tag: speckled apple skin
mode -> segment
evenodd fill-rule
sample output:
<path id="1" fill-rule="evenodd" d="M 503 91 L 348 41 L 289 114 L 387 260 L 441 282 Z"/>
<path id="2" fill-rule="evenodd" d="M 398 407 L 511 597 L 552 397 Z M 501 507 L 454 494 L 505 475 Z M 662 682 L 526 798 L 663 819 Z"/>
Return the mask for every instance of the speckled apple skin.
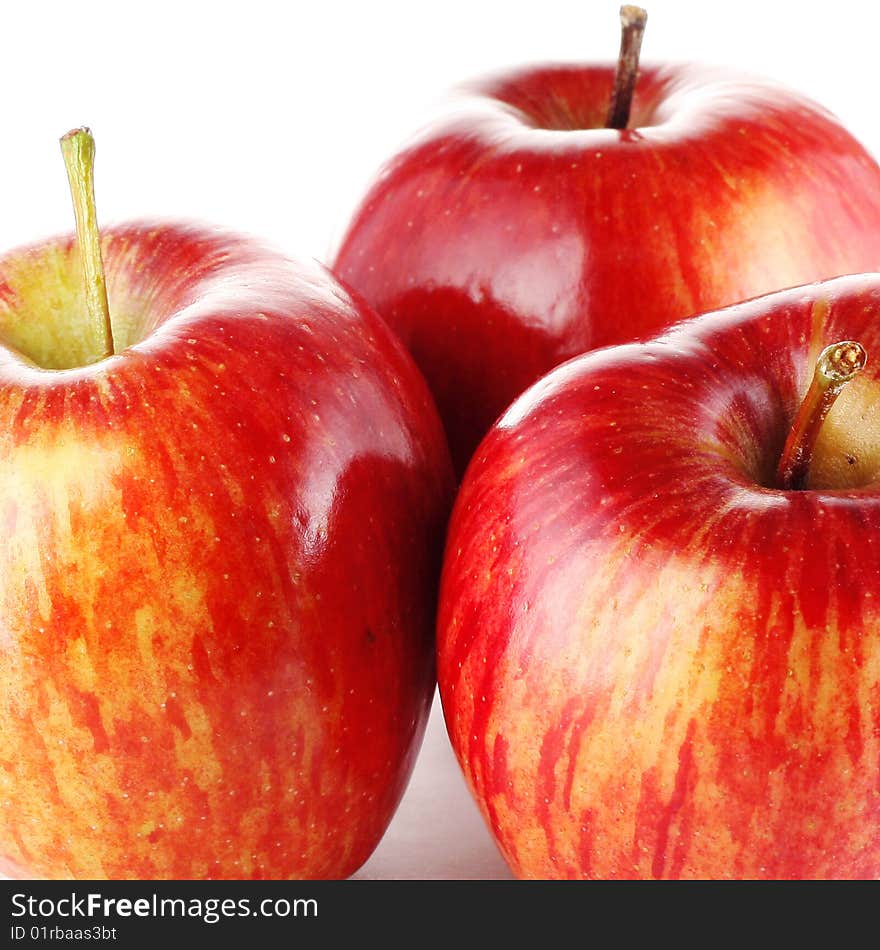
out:
<path id="1" fill-rule="evenodd" d="M 520 68 L 464 87 L 439 119 L 387 163 L 356 211 L 336 255 L 334 271 L 372 304 L 405 342 L 428 379 L 447 429 L 459 474 L 494 419 L 530 384 L 563 360 L 595 347 L 650 336 L 682 318 L 787 287 L 846 274 L 880 269 L 880 167 L 861 145 L 822 107 L 778 84 L 730 70 L 683 64 L 641 67 L 629 130 L 603 129 L 613 80 L 613 66 L 554 65 Z"/>
<path id="2" fill-rule="evenodd" d="M 465 478 L 453 512 L 442 580 L 438 630 L 439 682 L 448 731 L 469 785 L 504 855 L 518 876 L 534 878 L 877 878 L 880 866 L 880 276 L 870 274 L 792 290 L 688 321 L 654 341 L 613 347 L 576 358 L 549 374 L 512 405 L 482 442 Z M 869 351 L 868 367 L 840 396 L 822 430 L 807 491 L 782 491 L 772 487 L 776 460 L 821 348 L 840 339 L 859 339 Z"/>
<path id="3" fill-rule="evenodd" d="M 324 269 L 293 263 L 251 241 L 199 226 L 158 223 L 108 228 L 102 239 L 119 354 L 84 368 L 43 369 L 11 347 L 27 347 L 46 366 L 58 361 L 64 334 L 32 334 L 32 322 L 62 326 L 76 302 L 78 272 L 69 238 L 0 258 L 0 478 L 0 869 L 9 876 L 90 878 L 343 878 L 371 854 L 397 805 L 419 747 L 433 690 L 433 625 L 442 538 L 451 491 L 451 469 L 439 419 L 419 372 L 379 318 L 348 295 Z"/>

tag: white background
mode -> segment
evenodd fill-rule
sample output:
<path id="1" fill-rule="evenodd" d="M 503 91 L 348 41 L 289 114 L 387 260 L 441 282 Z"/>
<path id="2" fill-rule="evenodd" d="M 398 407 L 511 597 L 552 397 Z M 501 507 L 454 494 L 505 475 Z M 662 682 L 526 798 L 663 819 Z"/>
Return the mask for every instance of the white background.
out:
<path id="1" fill-rule="evenodd" d="M 57 140 L 68 128 L 87 123 L 96 135 L 98 212 L 103 223 L 155 215 L 201 219 L 258 234 L 296 256 L 327 259 L 366 183 L 378 167 L 420 124 L 451 85 L 487 70 L 539 60 L 614 59 L 618 43 L 618 4 L 612 0 L 485 2 L 479 0 L 330 2 L 197 2 L 7 3 L 2 11 L 2 149 L 0 153 L 0 248 L 4 249 L 72 227 L 69 197 Z M 827 105 L 874 154 L 880 154 L 880 115 L 877 104 L 880 5 L 811 4 L 645 0 L 650 19 L 643 47 L 644 61 L 689 59 L 737 66 L 782 80 Z M 436 708 L 411 787 L 385 839 L 359 877 L 493 877 L 507 874 L 460 779 Z"/>

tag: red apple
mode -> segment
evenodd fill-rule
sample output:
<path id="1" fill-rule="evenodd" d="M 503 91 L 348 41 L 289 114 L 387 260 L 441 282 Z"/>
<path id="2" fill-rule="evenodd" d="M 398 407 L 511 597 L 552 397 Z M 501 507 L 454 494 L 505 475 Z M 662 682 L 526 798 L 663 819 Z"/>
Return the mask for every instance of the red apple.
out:
<path id="1" fill-rule="evenodd" d="M 612 65 L 531 65 L 465 85 L 447 113 L 386 165 L 355 214 L 335 256 L 335 272 L 369 301 L 401 337 L 428 379 L 444 421 L 459 472 L 488 427 L 516 395 L 559 362 L 591 348 L 650 335 L 684 317 L 796 284 L 880 268 L 880 168 L 862 146 L 822 107 L 776 83 L 733 71 L 688 64 L 646 66 L 641 72 L 625 129 L 604 127 L 616 70 Z"/>
<path id="2" fill-rule="evenodd" d="M 508 409 L 478 449 L 456 501 L 447 547 L 438 624 L 440 690 L 450 736 L 471 788 L 508 862 L 519 876 L 548 878 L 875 878 L 880 868 L 880 358 L 880 275 L 860 275 L 778 293 L 686 322 L 653 341 L 616 346 L 575 358 L 539 381 Z M 828 417 L 829 378 L 811 374 L 823 347 L 841 340 L 858 340 L 869 354 L 867 368 L 845 388 Z M 831 349 L 836 358 L 861 360 L 856 342 Z M 804 490 L 792 489 L 796 460 L 804 461 Z"/>
<path id="3" fill-rule="evenodd" d="M 103 231 L 102 242 L 113 337 L 102 337 L 100 313 L 84 320 L 77 260 L 90 257 L 88 230 L 17 251 L 0 259 L 0 658 L 0 868 L 7 876 L 88 878 L 263 878 L 340 877 L 354 872 L 377 844 L 401 795 L 420 742 L 432 694 L 435 587 L 452 476 L 441 426 L 423 379 L 384 323 L 319 267 L 294 263 L 252 240 L 204 227 L 167 223 L 131 223 Z"/>

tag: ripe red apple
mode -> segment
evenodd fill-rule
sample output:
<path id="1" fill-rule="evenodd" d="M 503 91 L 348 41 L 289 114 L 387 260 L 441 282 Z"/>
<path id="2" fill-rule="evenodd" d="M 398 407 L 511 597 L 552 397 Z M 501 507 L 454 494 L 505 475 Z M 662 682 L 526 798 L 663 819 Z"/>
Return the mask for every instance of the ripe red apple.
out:
<path id="1" fill-rule="evenodd" d="M 0 660 L 0 870 L 15 877 L 142 878 L 340 877 L 353 873 L 377 844 L 401 795 L 420 742 L 433 690 L 433 625 L 440 552 L 452 477 L 441 425 L 421 376 L 383 322 L 319 267 L 294 263 L 250 239 L 179 223 L 137 223 L 106 229 L 95 255 L 94 207 L 79 201 L 80 242 L 65 236 L 0 257 Z M 90 296 L 100 301 L 102 251 L 113 326 L 81 302 L 78 261 L 84 259 Z"/>
<path id="2" fill-rule="evenodd" d="M 880 363 L 880 275 L 860 275 L 778 293 L 691 320 L 650 342 L 616 346 L 575 358 L 542 379 L 507 410 L 478 449 L 456 502 L 448 539 L 438 625 L 440 690 L 450 736 L 471 788 L 512 870 L 524 877 L 651 878 L 875 878 L 880 872 Z M 833 358 L 866 364 L 821 423 L 840 382 L 813 370 L 823 346 L 849 340 L 830 349 Z"/>
<path id="3" fill-rule="evenodd" d="M 355 214 L 335 256 L 334 271 L 373 305 L 404 341 L 429 381 L 447 430 L 457 467 L 461 472 L 481 436 L 516 395 L 559 362 L 591 348 L 651 335 L 681 318 L 792 285 L 880 268 L 880 168 L 862 146 L 822 107 L 776 83 L 727 70 L 688 64 L 643 67 L 624 129 L 605 127 L 616 70 L 612 65 L 531 65 L 465 85 L 447 113 L 387 163 Z"/>

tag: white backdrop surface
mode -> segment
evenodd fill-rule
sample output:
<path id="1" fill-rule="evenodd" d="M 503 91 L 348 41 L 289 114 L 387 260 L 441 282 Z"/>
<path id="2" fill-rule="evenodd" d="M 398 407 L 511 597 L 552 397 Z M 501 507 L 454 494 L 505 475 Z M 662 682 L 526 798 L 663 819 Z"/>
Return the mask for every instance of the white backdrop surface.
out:
<path id="1" fill-rule="evenodd" d="M 308 3 L 154 0 L 149 4 L 79 2 L 5 4 L 2 23 L 3 148 L 0 152 L 0 248 L 4 249 L 73 227 L 69 198 L 57 138 L 73 125 L 88 124 L 97 138 L 97 196 L 103 224 L 143 216 L 195 218 L 258 234 L 296 256 L 327 259 L 367 181 L 455 83 L 490 69 L 541 60 L 614 59 L 618 42 L 617 2 L 547 0 L 530 4 L 452 0 L 429 4 L 384 0 Z M 650 18 L 643 48 L 643 61 L 687 59 L 734 65 L 784 81 L 830 107 L 875 154 L 880 153 L 880 116 L 876 103 L 876 54 L 880 6 L 828 4 L 721 3 L 692 0 L 646 0 Z M 475 878 L 508 876 L 460 777 L 436 706 L 411 786 L 385 839 L 357 877 Z"/>

